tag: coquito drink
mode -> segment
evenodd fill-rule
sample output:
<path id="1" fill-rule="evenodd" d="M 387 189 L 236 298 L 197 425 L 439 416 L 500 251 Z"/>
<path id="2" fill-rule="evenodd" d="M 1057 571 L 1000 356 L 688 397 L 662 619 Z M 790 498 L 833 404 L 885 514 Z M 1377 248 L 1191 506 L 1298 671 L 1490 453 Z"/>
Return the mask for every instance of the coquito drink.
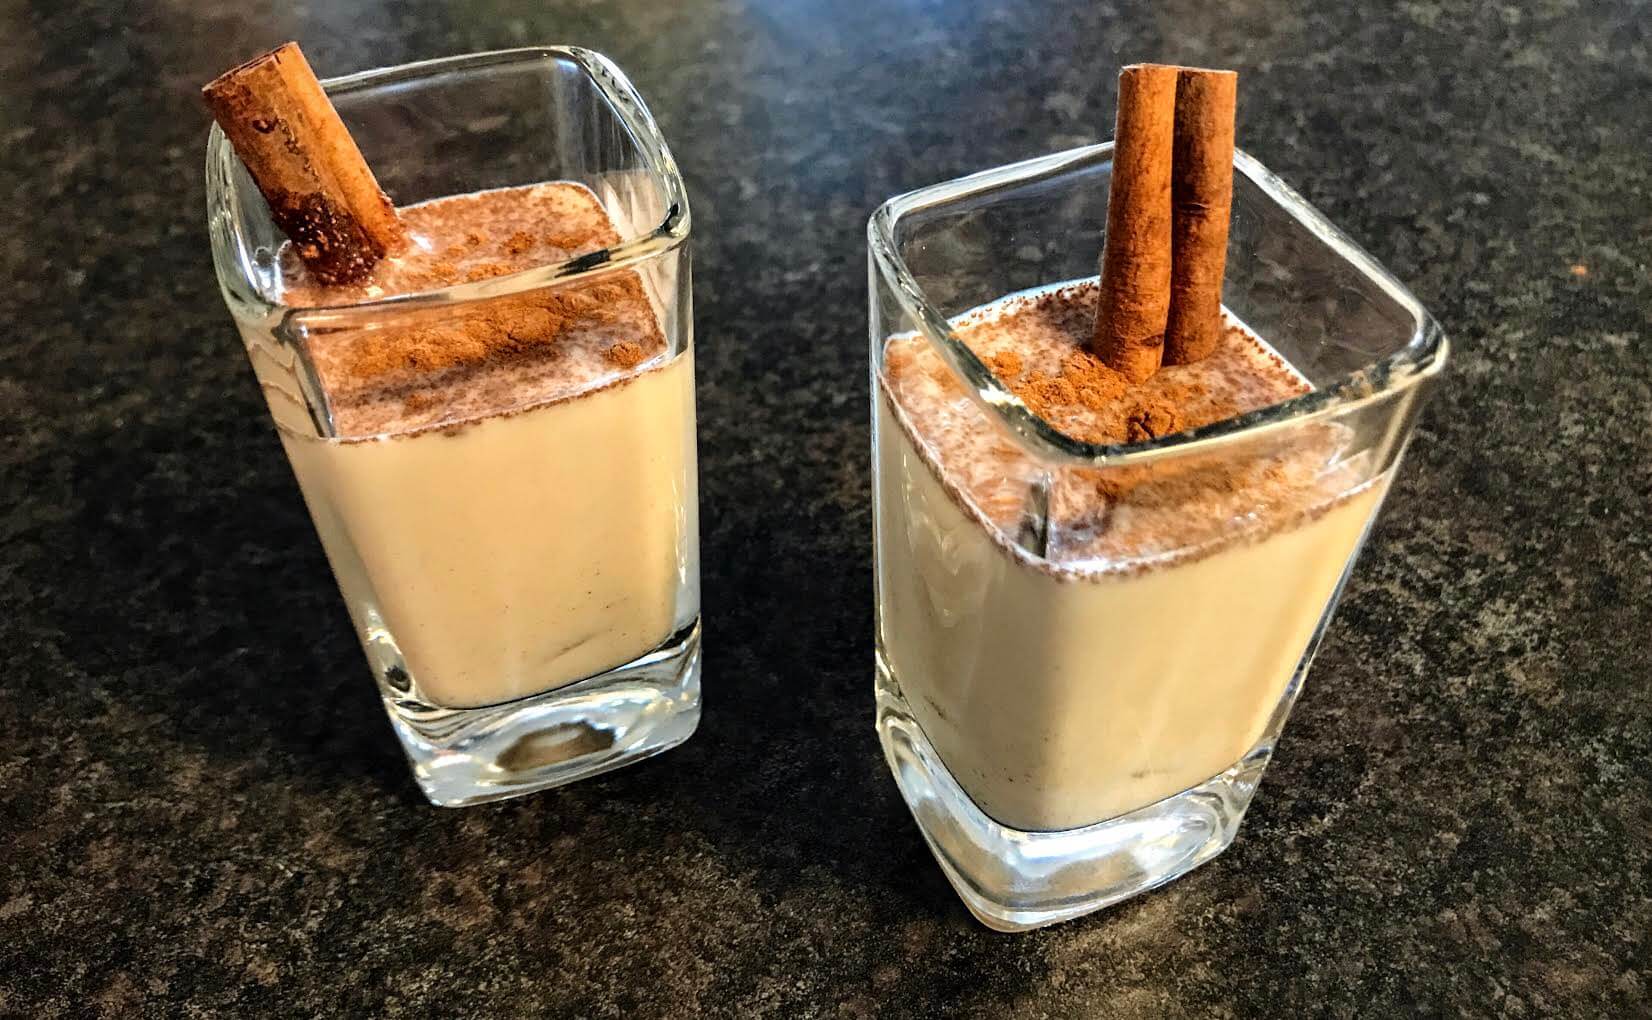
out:
<path id="1" fill-rule="evenodd" d="M 619 271 L 573 286 L 529 291 L 381 329 L 314 333 L 309 351 L 332 413 L 336 436 L 323 438 L 285 427 L 281 437 L 363 640 L 381 629 L 390 635 L 425 701 L 452 708 L 487 705 L 549 690 L 631 661 L 666 640 L 685 621 L 679 593 L 692 582 L 696 508 L 691 354 L 670 355 L 653 303 L 635 272 Z M 349 286 L 320 286 L 289 256 L 285 301 L 299 307 L 355 303 L 497 277 L 607 248 L 619 237 L 593 192 L 570 183 L 550 183 L 444 198 L 399 210 L 412 244 Z"/>
<path id="2" fill-rule="evenodd" d="M 596 775 L 676 746 L 694 732 L 700 713 L 696 468 L 687 194 L 642 101 L 614 65 L 593 52 L 553 46 L 455 58 L 357 75 L 324 88 L 290 42 L 228 71 L 202 90 L 221 130 L 208 145 L 209 218 L 219 279 L 377 681 L 380 697 L 424 794 L 435 804 L 457 806 L 515 796 Z M 331 100 L 342 100 L 394 188 L 430 198 L 398 208 L 380 186 Z"/>
<path id="3" fill-rule="evenodd" d="M 994 820 L 1021 830 L 1067 830 L 1115 817 L 1203 782 L 1238 762 L 1260 739 L 1381 497 L 1386 480 L 1361 484 L 1353 467 L 1325 469 L 1334 429 L 1261 457 L 1121 475 L 1073 469 L 1061 473 L 1047 496 L 1041 553 L 1026 548 L 1028 456 L 987 420 L 927 340 L 908 335 L 891 339 L 878 380 L 880 647 L 917 722 L 963 790 Z M 1212 355 L 1191 364 L 1164 367 L 1134 386 L 1085 350 L 1094 323 L 1097 287 L 1093 280 L 1006 298 L 953 321 L 954 331 L 1033 412 L 1074 438 L 1094 443 L 1127 443 L 1219 421 L 1305 392 L 1307 383 L 1259 340 L 1230 321 Z"/>

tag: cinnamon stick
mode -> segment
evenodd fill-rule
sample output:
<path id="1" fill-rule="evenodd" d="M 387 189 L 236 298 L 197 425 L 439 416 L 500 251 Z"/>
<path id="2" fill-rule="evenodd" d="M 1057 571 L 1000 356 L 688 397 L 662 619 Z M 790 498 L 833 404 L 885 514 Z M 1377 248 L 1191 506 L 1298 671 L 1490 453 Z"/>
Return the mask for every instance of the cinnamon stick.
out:
<path id="1" fill-rule="evenodd" d="M 290 238 L 309 271 L 324 284 L 342 284 L 363 278 L 381 258 L 405 245 L 406 233 L 389 198 L 385 195 L 296 43 L 290 42 L 230 70 L 204 87 L 203 96 L 217 121 L 267 201 L 275 224 Z"/>
<path id="2" fill-rule="evenodd" d="M 1124 67 L 1120 73 L 1113 167 L 1093 353 L 1132 382 L 1142 382 L 1153 374 L 1160 364 L 1169 311 L 1172 253 L 1171 196 L 1177 68 L 1164 65 L 1141 64 Z"/>
<path id="3" fill-rule="evenodd" d="M 1172 263 L 1169 313 L 1163 359 L 1165 365 L 1188 364 L 1210 356 L 1222 335 L 1221 298 L 1231 212 L 1237 76 L 1233 71 L 1181 68 L 1177 77 L 1171 195 L 1172 209 Z"/>

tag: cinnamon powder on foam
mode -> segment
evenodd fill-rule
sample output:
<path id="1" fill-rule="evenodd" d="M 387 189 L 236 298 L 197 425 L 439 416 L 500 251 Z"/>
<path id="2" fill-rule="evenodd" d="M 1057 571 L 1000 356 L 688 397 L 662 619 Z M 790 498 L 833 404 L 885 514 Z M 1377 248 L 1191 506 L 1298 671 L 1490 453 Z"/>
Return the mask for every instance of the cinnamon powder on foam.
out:
<path id="1" fill-rule="evenodd" d="M 1197 364 L 1165 367 L 1137 386 L 1084 350 L 1093 327 L 1097 290 L 1093 281 L 999 302 L 954 323 L 954 332 L 1031 411 L 1065 436 L 1099 445 L 1138 442 L 1224 420 L 1308 392 L 1308 384 L 1239 326 L 1229 323 L 1214 354 Z M 1342 439 L 1334 426 L 1315 426 L 1239 453 L 1194 455 L 1134 468 L 1064 469 L 1056 472 L 1048 506 L 1049 559 L 1132 562 L 1163 555 L 1177 555 L 1229 540 L 1240 530 L 1271 530 L 1331 505 L 1361 484 L 1355 469 L 1336 458 Z M 926 340 L 899 336 L 887 345 L 882 388 L 898 409 L 897 421 L 919 444 L 943 485 L 1003 534 L 1013 535 L 1027 513 L 1030 482 L 1042 469 L 992 424 Z"/>
<path id="2" fill-rule="evenodd" d="M 316 329 L 307 334 L 309 353 L 328 395 L 341 436 L 399 432 L 469 419 L 579 393 L 618 380 L 667 350 L 658 319 L 635 271 L 621 270 L 586 281 L 432 309 L 384 312 L 369 328 Z M 565 181 L 441 198 L 399 210 L 415 244 L 407 251 L 381 262 L 367 278 L 346 286 L 323 286 L 310 279 L 290 249 L 283 252 L 286 303 L 297 307 L 338 306 L 479 281 L 556 263 L 614 245 L 621 239 L 606 212 L 589 189 Z"/>

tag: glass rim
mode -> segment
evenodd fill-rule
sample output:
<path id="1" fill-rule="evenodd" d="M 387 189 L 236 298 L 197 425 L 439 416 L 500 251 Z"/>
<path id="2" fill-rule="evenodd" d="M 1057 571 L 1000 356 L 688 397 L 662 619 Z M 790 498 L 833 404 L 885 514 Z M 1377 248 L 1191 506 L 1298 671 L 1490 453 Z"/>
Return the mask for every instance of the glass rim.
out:
<path id="1" fill-rule="evenodd" d="M 646 163 L 645 169 L 661 183 L 666 206 L 663 218 L 651 229 L 599 250 L 498 277 L 441 288 L 338 304 L 301 306 L 270 300 L 250 283 L 250 274 L 215 260 L 225 289 L 263 316 L 301 314 L 311 325 L 325 325 L 330 318 L 354 318 L 377 311 L 397 312 L 494 298 L 603 275 L 640 264 L 676 249 L 689 237 L 692 219 L 681 173 L 655 120 L 634 85 L 612 61 L 600 53 L 582 47 L 541 45 L 455 55 L 360 71 L 321 80 L 329 97 L 427 78 L 443 73 L 559 58 L 576 64 L 608 102 L 634 139 Z M 217 234 L 219 190 L 229 191 L 227 174 L 214 174 L 215 165 L 239 159 L 216 123 L 210 129 L 207 149 L 209 214 Z"/>
<path id="2" fill-rule="evenodd" d="M 1114 142 L 1107 141 L 1019 161 L 897 195 L 884 202 L 869 219 L 867 231 L 869 255 L 899 301 L 974 400 L 1029 452 L 1054 462 L 1095 467 L 1127 465 L 1222 446 L 1397 397 L 1442 372 L 1450 343 L 1436 320 L 1403 284 L 1280 178 L 1244 151 L 1236 149 L 1233 167 L 1379 287 L 1412 318 L 1412 335 L 1403 348 L 1307 393 L 1211 424 L 1140 442 L 1096 444 L 1078 440 L 1059 432 L 1008 389 L 957 335 L 945 315 L 931 303 L 898 252 L 896 226 L 907 215 L 953 203 L 988 190 L 1055 177 L 1079 165 L 1110 156 Z"/>

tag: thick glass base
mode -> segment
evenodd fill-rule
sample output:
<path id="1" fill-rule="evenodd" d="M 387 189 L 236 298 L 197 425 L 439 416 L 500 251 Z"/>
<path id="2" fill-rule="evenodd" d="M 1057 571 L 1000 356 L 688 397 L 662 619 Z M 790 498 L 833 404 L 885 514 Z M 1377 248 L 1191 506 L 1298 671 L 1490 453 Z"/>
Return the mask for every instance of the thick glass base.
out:
<path id="1" fill-rule="evenodd" d="M 700 628 L 698 619 L 653 650 L 627 664 L 567 686 L 502 704 L 470 709 L 445 709 L 410 700 L 381 684 L 384 704 L 423 793 L 436 806 L 458 807 L 509 798 L 567 784 L 616 769 L 681 744 L 696 730 L 700 715 Z"/>
<path id="2" fill-rule="evenodd" d="M 957 783 L 917 724 L 895 679 L 879 655 L 876 684 L 878 733 L 888 762 L 904 798 L 943 871 L 973 914 L 988 927 L 1003 931 L 1027 931 L 1087 914 L 1174 879 L 1215 857 L 1231 843 L 1270 758 L 1276 727 L 1241 761 L 1206 782 L 1125 815 L 1082 828 L 1059 831 L 1021 831 L 1004 826 L 986 815 Z"/>

